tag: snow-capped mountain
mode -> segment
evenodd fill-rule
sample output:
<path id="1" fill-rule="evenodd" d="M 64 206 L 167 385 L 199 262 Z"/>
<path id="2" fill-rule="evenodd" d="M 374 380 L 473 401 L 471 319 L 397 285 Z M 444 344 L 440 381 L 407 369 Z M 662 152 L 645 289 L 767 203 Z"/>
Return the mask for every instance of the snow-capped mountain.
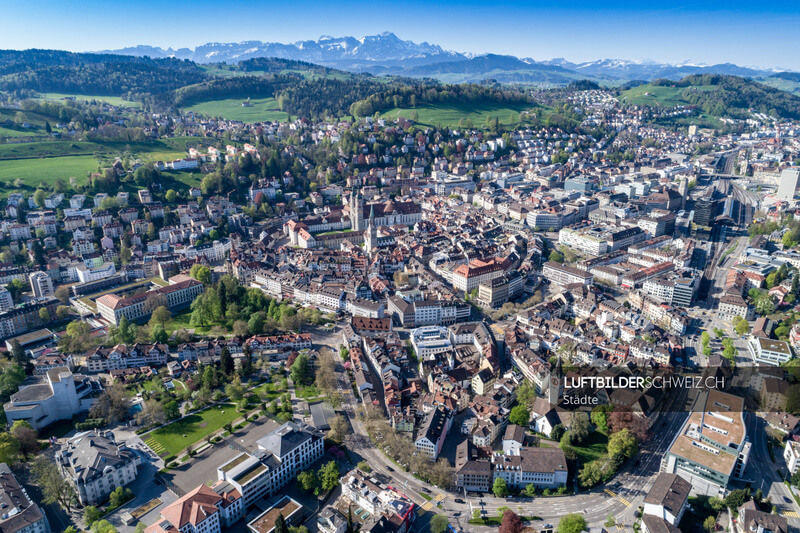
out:
<path id="1" fill-rule="evenodd" d="M 236 43 L 207 43 L 192 50 L 184 48 L 177 50 L 145 46 L 140 46 L 104 52 L 128 55 L 148 55 L 152 57 L 176 57 L 180 59 L 189 59 L 198 63 L 235 62 L 258 57 L 273 57 L 310 62 L 327 66 L 357 70 L 378 64 L 383 66 L 425 64 L 465 59 L 465 55 L 443 49 L 439 46 L 425 42 L 419 43 L 400 39 L 392 32 L 385 32 L 377 35 L 366 36 L 359 39 L 351 36 L 339 37 L 323 36 L 316 40 L 297 41 L 289 44 L 255 41 L 247 41 Z"/>
<path id="2" fill-rule="evenodd" d="M 422 77 L 428 76 L 451 82 L 478 81 L 489 78 L 504 82 L 563 84 L 576 79 L 588 78 L 602 82 L 623 83 L 630 81 L 648 81 L 658 78 L 679 79 L 687 75 L 711 73 L 749 77 L 765 77 L 781 70 L 744 67 L 728 63 L 712 65 L 691 61 L 674 64 L 658 63 L 650 60 L 606 59 L 576 63 L 562 58 L 540 61 L 528 57 L 522 58 L 492 54 L 463 53 L 446 50 L 437 45 L 426 42 L 417 43 L 401 39 L 391 32 L 357 38 L 350 36 L 339 37 L 323 36 L 318 39 L 285 43 L 255 41 L 232 43 L 209 42 L 196 48 L 165 49 L 145 45 L 103 52 L 127 55 L 187 59 L 200 63 L 231 63 L 259 57 L 270 57 L 307 62 L 350 71 Z"/>

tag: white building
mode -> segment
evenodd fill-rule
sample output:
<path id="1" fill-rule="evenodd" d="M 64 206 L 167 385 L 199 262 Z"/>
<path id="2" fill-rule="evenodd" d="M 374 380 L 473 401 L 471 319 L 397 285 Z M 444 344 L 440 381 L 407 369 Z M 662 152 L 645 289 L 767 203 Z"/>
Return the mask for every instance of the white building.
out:
<path id="1" fill-rule="evenodd" d="M 411 330 L 411 344 L 418 358 L 422 360 L 435 358 L 436 354 L 447 352 L 452 349 L 452 344 L 449 337 L 449 329 L 439 326 L 425 326 Z"/>
<path id="2" fill-rule="evenodd" d="M 35 297 L 52 296 L 54 292 L 52 280 L 48 274 L 40 271 L 32 273 L 29 277 L 30 285 Z"/>
<path id="3" fill-rule="evenodd" d="M 75 375 L 66 367 L 59 367 L 50 370 L 45 374 L 43 380 L 26 386 L 22 386 L 19 391 L 11 396 L 9 401 L 3 406 L 9 425 L 18 420 L 27 421 L 37 431 L 59 420 L 68 420 L 77 414 L 88 410 L 94 401 L 92 397 L 102 389 L 98 382 L 87 377 Z"/>
<path id="4" fill-rule="evenodd" d="M 794 441 L 789 439 L 786 444 L 783 456 L 786 463 L 787 469 L 790 475 L 792 475 L 796 473 L 800 464 L 800 443 Z"/>
<path id="5" fill-rule="evenodd" d="M 0 519 L 0 530 L 4 533 L 50 533 L 51 529 L 44 513 L 37 503 L 31 499 L 26 490 L 17 480 L 8 465 L 0 462 L 0 501 L 4 507 Z"/>
<path id="6" fill-rule="evenodd" d="M 757 363 L 773 365 L 778 366 L 790 360 L 793 356 L 792 351 L 788 343 L 783 341 L 758 337 L 750 337 L 748 344 L 748 350 Z"/>
<path id="7" fill-rule="evenodd" d="M 93 505 L 105 502 L 116 488 L 125 486 L 135 480 L 140 460 L 137 455 L 123 444 L 117 444 L 112 432 L 100 433 L 95 431 L 76 434 L 55 454 L 55 461 L 64 477 L 72 483 L 81 505 Z"/>
<path id="8" fill-rule="evenodd" d="M 218 468 L 217 475 L 219 480 L 228 482 L 238 490 L 243 497 L 244 507 L 248 508 L 261 498 L 273 495 L 296 478 L 297 474 L 308 469 L 323 456 L 323 436 L 308 426 L 292 422 L 288 422 L 256 441 L 259 451 L 254 455 L 243 453 Z"/>

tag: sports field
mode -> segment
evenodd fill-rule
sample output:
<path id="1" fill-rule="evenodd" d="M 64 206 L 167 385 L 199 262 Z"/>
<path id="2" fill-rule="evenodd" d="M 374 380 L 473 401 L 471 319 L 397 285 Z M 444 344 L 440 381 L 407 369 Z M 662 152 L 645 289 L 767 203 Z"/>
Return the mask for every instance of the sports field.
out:
<path id="1" fill-rule="evenodd" d="M 0 181 L 13 181 L 20 178 L 27 186 L 36 187 L 42 183 L 51 187 L 58 178 L 66 178 L 75 177 L 78 184 L 86 181 L 88 172 L 97 171 L 98 163 L 95 157 L 91 155 L 81 155 L 79 156 L 68 156 L 33 159 L 0 160 Z"/>

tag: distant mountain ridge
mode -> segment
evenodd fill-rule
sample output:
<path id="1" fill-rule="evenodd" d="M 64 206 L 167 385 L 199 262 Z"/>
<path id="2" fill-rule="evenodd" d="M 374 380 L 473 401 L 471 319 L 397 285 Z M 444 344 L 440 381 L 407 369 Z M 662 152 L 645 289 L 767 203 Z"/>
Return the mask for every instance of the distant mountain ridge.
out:
<path id="1" fill-rule="evenodd" d="M 426 42 L 417 43 L 401 39 L 390 31 L 357 39 L 351 36 L 337 37 L 323 36 L 318 39 L 285 43 L 254 41 L 234 43 L 207 43 L 195 48 L 162 48 L 144 45 L 101 52 L 125 55 L 186 59 L 202 64 L 215 63 L 236 63 L 253 58 L 268 57 L 301 61 L 349 71 L 415 77 L 431 77 L 450 82 L 472 82 L 488 78 L 507 83 L 542 83 L 558 85 L 584 78 L 620 85 L 635 80 L 650 81 L 661 78 L 677 80 L 689 75 L 718 74 L 757 78 L 769 77 L 780 71 L 773 69 L 762 69 L 740 66 L 730 63 L 707 65 L 691 63 L 673 64 L 621 59 L 606 59 L 577 63 L 560 58 L 543 61 L 506 55 L 490 54 L 468 54 L 444 49 L 440 46 Z"/>

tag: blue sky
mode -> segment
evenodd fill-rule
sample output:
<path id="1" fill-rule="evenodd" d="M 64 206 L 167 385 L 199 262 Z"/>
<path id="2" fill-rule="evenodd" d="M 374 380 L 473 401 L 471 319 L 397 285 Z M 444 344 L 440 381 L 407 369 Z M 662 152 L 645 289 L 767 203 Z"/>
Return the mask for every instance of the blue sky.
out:
<path id="1" fill-rule="evenodd" d="M 646 2 L 530 1 L 498 0 L 494 2 L 468 0 L 369 2 L 312 0 L 281 1 L 133 0 L 37 0 L 30 2 L 7 0 L 0 13 L 0 48 L 54 48 L 80 51 L 118 48 L 140 44 L 168 47 L 194 47 L 202 43 L 253 40 L 291 42 L 325 35 L 358 37 L 390 30 L 403 39 L 436 43 L 447 49 L 466 52 L 511 54 L 540 60 L 558 57 L 579 61 L 606 58 L 643 59 L 670 62 L 692 61 L 710 63 L 730 62 L 745 65 L 800 69 L 800 2 L 784 0 L 769 2 L 746 2 L 741 0 L 669 3 L 665 1 Z"/>

